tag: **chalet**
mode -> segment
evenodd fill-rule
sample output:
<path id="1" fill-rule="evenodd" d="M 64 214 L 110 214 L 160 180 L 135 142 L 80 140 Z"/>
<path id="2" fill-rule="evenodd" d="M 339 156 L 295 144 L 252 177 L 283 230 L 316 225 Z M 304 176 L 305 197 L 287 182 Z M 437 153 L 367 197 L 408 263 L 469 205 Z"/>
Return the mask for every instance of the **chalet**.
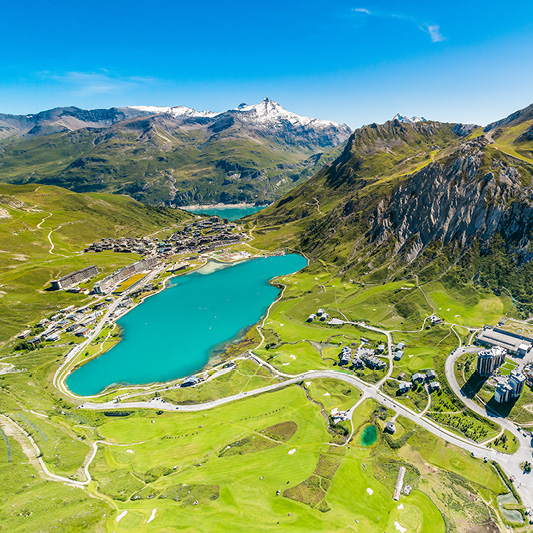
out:
<path id="1" fill-rule="evenodd" d="M 407 382 L 401 382 L 398 389 L 400 394 L 403 394 L 408 392 L 411 388 L 411 383 Z"/>
<path id="2" fill-rule="evenodd" d="M 192 386 L 197 385 L 200 381 L 198 377 L 193 375 L 188 377 L 181 383 L 181 387 L 188 387 Z"/>
<path id="3" fill-rule="evenodd" d="M 385 432 L 392 434 L 394 434 L 396 431 L 396 427 L 393 421 L 389 421 L 386 425 L 385 430 Z"/>
<path id="4" fill-rule="evenodd" d="M 430 391 L 431 392 L 442 389 L 439 383 L 435 381 L 433 381 L 429 383 L 429 387 Z"/>
<path id="5" fill-rule="evenodd" d="M 430 369 L 426 372 L 426 376 L 428 380 L 428 381 L 435 380 L 437 377 L 437 375 L 435 371 L 431 369 Z"/>
<path id="6" fill-rule="evenodd" d="M 419 373 L 415 373 L 412 377 L 412 382 L 415 383 L 423 382 L 424 381 L 424 377 L 423 375 Z"/>

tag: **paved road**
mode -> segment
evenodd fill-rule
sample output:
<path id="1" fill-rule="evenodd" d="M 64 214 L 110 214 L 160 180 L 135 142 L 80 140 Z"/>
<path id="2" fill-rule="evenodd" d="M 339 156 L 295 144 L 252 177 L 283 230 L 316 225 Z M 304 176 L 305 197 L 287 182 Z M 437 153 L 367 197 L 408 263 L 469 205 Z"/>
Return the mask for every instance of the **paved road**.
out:
<path id="1" fill-rule="evenodd" d="M 526 461 L 533 461 L 532 452 L 532 442 L 531 437 L 527 437 L 517 429 L 516 425 L 510 421 L 502 417 L 496 412 L 481 406 L 463 394 L 455 376 L 454 370 L 457 359 L 466 353 L 472 353 L 479 352 L 481 348 L 471 346 L 457 348 L 446 360 L 445 369 L 446 378 L 455 395 L 464 403 L 464 405 L 484 418 L 488 418 L 495 422 L 505 429 L 512 433 L 520 443 L 519 450 L 513 455 L 506 454 L 502 457 L 498 461 L 502 467 L 510 476 L 514 476 L 517 484 L 517 488 L 526 506 L 533 506 L 533 479 L 531 474 L 524 474 L 520 467 L 520 463 Z"/>
<path id="2" fill-rule="evenodd" d="M 109 402 L 96 404 L 88 402 L 82 404 L 80 408 L 103 410 L 122 408 L 153 408 L 170 411 L 191 412 L 197 412 L 215 408 L 225 404 L 256 395 L 273 391 L 306 380 L 329 378 L 340 380 L 350 384 L 361 390 L 366 397 L 371 398 L 388 407 L 444 440 L 480 457 L 485 457 L 498 462 L 509 476 L 515 476 L 517 483 L 517 489 L 523 499 L 525 506 L 533 505 L 533 489 L 528 486 L 529 478 L 525 478 L 519 466 L 520 462 L 527 456 L 525 444 L 515 455 L 509 455 L 490 449 L 459 436 L 441 427 L 431 420 L 421 416 L 377 389 L 376 385 L 370 385 L 352 375 L 333 370 L 313 371 L 305 372 L 296 376 L 292 376 L 279 372 L 275 368 L 252 355 L 252 359 L 270 368 L 273 372 L 281 377 L 289 377 L 285 381 L 256 389 L 248 392 L 243 392 L 227 397 L 200 404 L 188 405 L 175 405 L 167 403 L 161 399 L 157 399 L 144 402 Z M 528 454 L 531 459 L 530 445 Z"/>
<path id="3" fill-rule="evenodd" d="M 115 311 L 125 298 L 129 297 L 132 288 L 128 288 L 114 301 L 110 305 L 106 312 L 93 330 L 91 335 L 82 343 L 76 346 L 67 354 L 66 358 L 55 373 L 53 382 L 54 386 L 66 395 L 75 398 L 81 399 L 82 398 L 72 393 L 66 386 L 64 382 L 70 372 L 72 362 L 83 350 L 87 348 L 94 339 L 98 337 L 102 329 L 106 326 L 111 314 Z M 145 284 L 147 283 L 163 272 L 168 265 L 163 265 L 148 274 Z M 93 305 L 97 301 L 89 303 L 86 307 Z"/>

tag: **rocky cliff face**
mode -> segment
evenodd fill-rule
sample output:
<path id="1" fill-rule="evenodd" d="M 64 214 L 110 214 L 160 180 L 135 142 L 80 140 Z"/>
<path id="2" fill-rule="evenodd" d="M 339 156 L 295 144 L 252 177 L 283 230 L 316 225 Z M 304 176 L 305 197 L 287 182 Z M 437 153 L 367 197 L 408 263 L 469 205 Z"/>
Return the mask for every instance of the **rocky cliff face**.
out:
<path id="1" fill-rule="evenodd" d="M 311 256 L 332 261 L 344 272 L 352 272 L 354 276 L 382 271 L 387 278 L 408 264 L 410 269 L 433 260 L 444 250 L 452 262 L 474 249 L 487 256 L 496 245 L 499 253 L 507 253 L 514 265 L 521 265 L 533 259 L 533 161 L 493 139 L 492 132 L 483 133 L 481 128 L 471 125 L 444 124 L 430 121 L 409 124 L 393 120 L 382 125 L 372 124 L 354 132 L 341 156 L 316 176 L 278 201 L 274 206 L 255 215 L 258 226 L 275 229 L 281 226 L 293 228 L 293 246 L 305 251 Z M 498 126 L 501 138 L 508 139 L 507 127 L 515 128 L 517 121 L 529 116 L 526 109 Z M 520 128 L 526 131 L 527 123 Z"/>
<path id="2" fill-rule="evenodd" d="M 414 260 L 430 242 L 439 241 L 444 245 L 452 244 L 462 248 L 469 246 L 476 240 L 484 246 L 490 246 L 491 239 L 499 232 L 516 250 L 521 250 L 529 257 L 527 250 L 532 237 L 533 225 L 533 192 L 530 187 L 523 187 L 525 172 L 503 159 L 495 159 L 487 166 L 486 139 L 481 139 L 462 144 L 445 162 L 431 164 L 405 181 L 399 184 L 390 197 L 381 199 L 372 213 L 372 223 L 368 235 L 371 242 L 379 244 L 390 241 L 394 253 L 405 253 L 408 260 Z"/>

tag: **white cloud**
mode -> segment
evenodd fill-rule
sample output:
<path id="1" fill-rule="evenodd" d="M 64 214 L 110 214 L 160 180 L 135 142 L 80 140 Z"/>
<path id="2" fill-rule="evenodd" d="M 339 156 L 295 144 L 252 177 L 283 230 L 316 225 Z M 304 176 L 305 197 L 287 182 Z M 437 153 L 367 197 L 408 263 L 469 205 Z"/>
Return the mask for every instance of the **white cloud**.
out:
<path id="1" fill-rule="evenodd" d="M 442 35 L 440 31 L 440 27 L 437 25 L 424 25 L 426 26 L 421 28 L 421 29 L 430 35 L 432 42 L 441 42 L 445 39 L 443 35 Z"/>
<path id="2" fill-rule="evenodd" d="M 116 93 L 145 84 L 152 84 L 156 82 L 155 78 L 132 76 L 118 76 L 112 74 L 102 68 L 100 72 L 85 72 L 73 71 L 61 73 L 57 73 L 43 72 L 39 74 L 43 77 L 52 80 L 70 87 L 73 93 L 78 96 L 91 96 L 105 94 Z"/>
<path id="3" fill-rule="evenodd" d="M 432 42 L 436 43 L 444 41 L 445 39 L 440 30 L 440 26 L 436 24 L 428 24 L 426 23 L 422 24 L 413 17 L 408 15 L 388 12 L 371 12 L 370 10 L 360 7 L 362 8 L 353 8 L 352 11 L 369 15 L 375 18 L 389 19 L 391 18 L 410 22 L 418 27 L 422 31 L 430 36 Z"/>

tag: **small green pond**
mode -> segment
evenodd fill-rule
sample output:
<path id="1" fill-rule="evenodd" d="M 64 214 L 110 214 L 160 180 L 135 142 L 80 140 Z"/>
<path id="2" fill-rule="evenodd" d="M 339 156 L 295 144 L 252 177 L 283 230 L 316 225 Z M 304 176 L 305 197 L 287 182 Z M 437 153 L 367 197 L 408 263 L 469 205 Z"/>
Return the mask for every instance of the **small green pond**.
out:
<path id="1" fill-rule="evenodd" d="M 497 496 L 497 500 L 499 504 L 502 513 L 505 519 L 511 522 L 516 523 L 523 524 L 524 522 L 522 514 L 517 510 L 507 509 L 503 506 L 506 504 L 513 504 L 515 505 L 519 503 L 518 501 L 511 492 L 505 494 Z"/>
<path id="2" fill-rule="evenodd" d="M 376 443 L 378 435 L 377 428 L 375 425 L 368 425 L 363 431 L 362 435 L 361 442 L 363 446 L 370 446 Z"/>

